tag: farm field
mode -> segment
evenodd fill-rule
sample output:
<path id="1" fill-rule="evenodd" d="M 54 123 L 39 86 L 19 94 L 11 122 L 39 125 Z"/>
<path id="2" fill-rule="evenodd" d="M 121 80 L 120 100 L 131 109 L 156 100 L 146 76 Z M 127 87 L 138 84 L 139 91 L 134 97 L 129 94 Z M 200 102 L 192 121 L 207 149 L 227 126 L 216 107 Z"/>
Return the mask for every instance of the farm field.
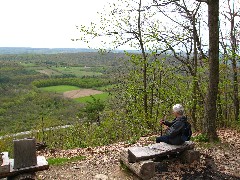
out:
<path id="1" fill-rule="evenodd" d="M 100 72 L 99 72 L 102 67 L 99 67 L 97 71 L 96 68 L 92 67 L 82 66 L 52 66 L 44 64 L 43 65 L 31 63 L 19 63 L 23 66 L 29 70 L 31 70 L 50 76 L 56 76 L 65 75 L 69 75 L 77 77 L 90 76 L 99 76 L 104 75 Z"/>
<path id="2" fill-rule="evenodd" d="M 41 90 L 49 92 L 62 93 L 64 97 L 68 98 L 73 99 L 77 102 L 84 103 L 93 101 L 93 97 L 100 100 L 104 101 L 108 98 L 109 94 L 105 92 L 97 90 L 91 89 L 80 89 L 80 88 L 76 86 L 64 85 L 61 85 L 57 86 L 53 86 L 38 88 Z M 112 86 L 105 86 L 100 88 L 98 88 L 103 90 L 108 88 Z"/>
<path id="3" fill-rule="evenodd" d="M 97 53 L 80 53 L 76 54 L 55 54 L 51 55 L 39 54 L 32 54 L 4 55 L 0 56 L 0 103 L 0 123 L 1 127 L 0 134 L 3 135 L 29 131 L 33 129 L 38 129 L 73 124 L 79 121 L 78 115 L 83 108 L 87 105 L 87 102 L 93 101 L 93 97 L 102 101 L 107 104 L 108 93 L 112 88 L 112 84 L 116 83 L 113 75 L 118 66 L 119 62 L 115 56 L 124 56 L 119 54 L 109 54 L 103 57 Z M 72 92 L 75 96 L 69 97 L 64 96 L 64 92 Z"/>
<path id="4" fill-rule="evenodd" d="M 57 86 L 53 86 L 38 88 L 41 90 L 50 92 L 63 93 L 67 91 L 77 90 L 81 89 L 80 88 L 76 86 L 64 85 L 61 85 Z"/>
<path id="5" fill-rule="evenodd" d="M 109 97 L 109 93 L 105 92 L 101 94 L 91 95 L 93 96 L 88 96 L 77 98 L 76 97 L 75 101 L 83 103 L 89 102 L 93 102 L 93 98 L 91 97 L 97 98 L 95 99 L 100 99 L 102 101 L 108 100 L 106 99 Z"/>
<path id="6" fill-rule="evenodd" d="M 101 94 L 104 92 L 92 89 L 80 89 L 82 90 L 77 90 L 67 91 L 63 93 L 63 96 L 69 98 L 74 99 L 82 97 L 94 95 Z"/>

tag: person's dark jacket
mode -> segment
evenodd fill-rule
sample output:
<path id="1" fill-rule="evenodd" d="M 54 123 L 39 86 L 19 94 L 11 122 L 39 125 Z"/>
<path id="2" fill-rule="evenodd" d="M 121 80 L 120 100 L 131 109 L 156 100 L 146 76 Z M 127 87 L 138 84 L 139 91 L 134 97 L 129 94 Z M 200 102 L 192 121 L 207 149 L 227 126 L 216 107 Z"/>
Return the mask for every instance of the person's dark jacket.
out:
<path id="1" fill-rule="evenodd" d="M 187 118 L 184 116 L 176 118 L 171 122 L 165 121 L 162 123 L 169 127 L 166 131 L 166 135 L 167 135 L 169 140 L 169 144 L 179 145 L 184 143 L 184 142 L 183 138 L 182 138 L 185 126 L 185 122 L 187 121 Z"/>

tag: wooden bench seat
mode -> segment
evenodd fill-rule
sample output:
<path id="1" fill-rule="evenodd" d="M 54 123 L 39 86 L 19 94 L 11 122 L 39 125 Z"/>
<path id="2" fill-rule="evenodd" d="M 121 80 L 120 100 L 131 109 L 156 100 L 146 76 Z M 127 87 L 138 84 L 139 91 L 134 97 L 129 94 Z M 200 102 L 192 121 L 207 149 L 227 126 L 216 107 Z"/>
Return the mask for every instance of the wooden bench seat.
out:
<path id="1" fill-rule="evenodd" d="M 184 163 L 185 162 L 190 163 L 196 160 L 199 160 L 200 156 L 200 154 L 198 151 L 194 151 L 194 143 L 190 141 L 186 141 L 184 144 L 180 145 L 172 145 L 161 142 L 161 143 L 152 144 L 147 146 L 141 147 L 130 147 L 123 150 L 120 155 L 120 161 L 124 164 L 134 173 L 139 177 L 142 179 L 150 179 L 155 175 L 155 171 L 156 167 L 161 162 L 157 162 L 155 161 L 159 159 L 159 157 L 167 156 L 173 154 L 181 154 L 181 160 L 182 158 Z"/>
<path id="2" fill-rule="evenodd" d="M 194 147 L 194 143 L 189 141 L 188 141 L 181 145 L 173 145 L 167 144 L 163 142 L 158 143 L 147 146 L 141 147 L 132 147 L 128 148 L 128 161 L 131 163 L 146 160 L 152 159 L 157 157 L 164 156 L 172 154 L 181 152 L 185 150 L 193 149 Z"/>

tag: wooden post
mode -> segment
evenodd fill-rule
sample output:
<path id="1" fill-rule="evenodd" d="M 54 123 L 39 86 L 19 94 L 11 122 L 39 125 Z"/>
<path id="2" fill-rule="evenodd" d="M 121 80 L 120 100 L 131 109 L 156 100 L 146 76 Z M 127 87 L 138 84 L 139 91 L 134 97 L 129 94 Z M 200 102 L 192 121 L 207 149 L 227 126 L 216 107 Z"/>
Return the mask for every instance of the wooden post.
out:
<path id="1" fill-rule="evenodd" d="M 36 147 L 36 143 L 35 139 L 23 139 L 19 140 L 14 140 L 14 169 L 27 168 L 25 167 L 36 166 L 37 164 Z"/>

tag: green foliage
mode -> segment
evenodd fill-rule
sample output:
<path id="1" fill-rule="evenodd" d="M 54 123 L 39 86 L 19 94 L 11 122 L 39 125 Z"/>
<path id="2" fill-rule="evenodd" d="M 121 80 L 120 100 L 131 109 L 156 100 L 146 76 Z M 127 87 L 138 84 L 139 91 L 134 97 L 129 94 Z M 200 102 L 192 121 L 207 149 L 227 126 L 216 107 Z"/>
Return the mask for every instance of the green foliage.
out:
<path id="1" fill-rule="evenodd" d="M 49 130 L 44 132 L 44 135 L 41 130 L 37 132 L 33 132 L 29 135 L 22 135 L 16 138 L 23 138 L 36 137 L 37 141 L 41 141 L 44 139 L 49 148 L 68 149 L 79 147 L 99 146 L 106 145 L 119 141 L 129 141 L 129 143 L 133 143 L 137 140 L 143 135 L 149 133 L 142 128 L 138 128 L 142 126 L 140 125 L 136 126 L 130 122 L 124 121 L 124 119 L 116 119 L 115 112 L 108 112 L 111 114 L 100 114 L 102 120 L 100 124 L 78 123 L 71 127 L 66 128 L 62 129 Z M 12 153 L 12 142 L 13 138 L 6 139 L 0 140 L 0 144 L 3 151 L 7 149 Z"/>
<path id="2" fill-rule="evenodd" d="M 209 142 L 209 140 L 207 136 L 208 135 L 202 134 L 200 134 L 196 136 L 191 138 L 191 140 L 198 142 Z"/>
<path id="3" fill-rule="evenodd" d="M 54 70 L 63 74 L 66 74 L 78 77 L 89 76 L 99 76 L 103 74 L 100 72 L 96 72 L 96 69 L 93 69 L 89 67 L 71 67 L 67 66 L 69 67 L 57 67 L 51 68 Z"/>
<path id="4" fill-rule="evenodd" d="M 1 126 L 0 133 L 4 134 L 8 133 L 9 134 L 17 132 L 27 131 L 33 129 L 39 129 L 42 125 L 41 119 L 44 118 L 44 128 L 55 126 L 68 124 L 73 123 L 77 121 L 76 115 L 81 107 L 81 105 L 67 99 L 64 99 L 56 94 L 49 93 L 45 92 L 39 92 L 34 90 L 28 89 L 15 89 L 15 87 L 8 87 L 0 97 L 1 102 L 0 105 L 1 112 L 0 119 L 0 124 Z M 13 91 L 17 91 L 14 95 Z M 8 95 L 3 95 L 6 93 Z"/>
<path id="5" fill-rule="evenodd" d="M 188 110 L 189 106 L 189 102 L 191 95 L 188 88 L 185 84 L 189 82 L 191 79 L 185 77 L 184 74 L 177 74 L 175 69 L 169 65 L 165 58 L 156 58 L 153 56 L 149 56 L 147 64 L 147 87 L 146 91 L 147 99 L 147 119 L 146 114 L 144 107 L 144 95 L 143 90 L 144 88 L 142 71 L 144 64 L 142 57 L 139 55 L 135 55 L 129 54 L 130 58 L 129 63 L 129 73 L 120 79 L 120 83 L 117 85 L 115 93 L 113 94 L 114 96 L 112 107 L 114 109 L 123 108 L 127 112 L 123 115 L 126 120 L 131 122 L 136 125 L 141 124 L 141 128 L 156 131 L 159 126 L 159 119 L 169 114 L 170 109 L 174 103 L 181 103 L 185 105 L 185 109 Z"/>
<path id="6" fill-rule="evenodd" d="M 107 55 L 92 54 L 54 55 L 33 55 L 7 56 L 8 61 L 1 62 L 0 71 L 0 117 L 1 135 L 33 129 L 40 131 L 22 137 L 36 137 L 38 141 L 45 141 L 50 148 L 59 148 L 66 149 L 78 147 L 83 147 L 105 145 L 119 141 L 126 141 L 130 143 L 134 143 L 143 135 L 159 131 L 159 119 L 166 115 L 170 115 L 171 106 L 176 103 L 182 103 L 185 107 L 186 113 L 191 122 L 191 108 L 194 102 L 192 95 L 193 82 L 197 80 L 181 70 L 182 66 L 180 66 L 172 56 L 155 56 L 154 52 L 149 51 L 147 62 L 143 62 L 143 59 L 140 54 L 127 54 L 127 58 L 123 55 L 109 53 L 110 57 Z M 232 121 L 234 114 L 232 106 L 233 101 L 231 97 L 232 92 L 231 69 L 227 64 L 220 64 L 220 70 L 225 73 L 220 74 L 219 94 L 218 105 L 218 127 L 231 126 L 238 124 Z M 40 91 L 34 86 L 51 88 L 54 84 L 53 92 L 61 92 L 67 90 L 71 86 L 78 88 L 92 88 L 111 92 L 110 96 L 106 93 L 96 95 L 77 99 L 74 101 L 63 99 L 57 94 Z M 198 67 L 198 75 L 199 91 L 197 95 L 197 126 L 201 127 L 201 120 L 203 117 L 204 99 L 207 89 L 207 76 L 208 72 L 204 62 L 202 67 Z M 146 118 L 143 106 L 144 89 L 143 82 L 143 71 L 144 63 L 147 63 L 147 87 L 146 92 L 148 105 Z M 0 149 L 12 152 L 12 138 L 0 139 Z M 42 128 L 68 124 L 73 124 L 74 126 L 63 129 L 51 130 L 42 133 Z M 75 78 L 81 75 L 80 71 L 85 71 L 89 73 L 95 72 L 104 75 L 96 77 L 87 77 Z M 207 142 L 207 138 L 203 135 L 192 139 L 195 141 Z M 53 75 L 44 75 L 38 71 L 44 70 Z M 128 62 L 115 59 L 123 56 Z M 100 123 L 88 123 L 95 122 L 99 115 Z M 76 117 L 82 110 L 80 119 Z M 107 97 L 108 101 L 103 102 Z M 87 118 L 87 122 L 82 121 Z M 43 125 L 41 120 L 43 116 Z M 19 61 L 25 62 L 20 64 Z"/>
<path id="7" fill-rule="evenodd" d="M 54 86 L 63 85 L 67 85 L 76 86 L 82 88 L 91 88 L 105 86 L 110 84 L 112 83 L 108 80 L 101 78 L 97 78 L 98 77 L 94 78 L 59 78 L 45 79 L 34 81 L 32 84 L 37 87 L 39 88 L 44 87 Z"/>
<path id="8" fill-rule="evenodd" d="M 2 61 L 0 61 L 0 84 L 8 84 L 6 83 L 15 84 L 28 84 L 35 80 L 40 78 L 44 78 L 44 75 L 42 74 L 38 74 L 37 72 L 30 70 L 25 69 L 25 68 L 18 64 L 14 62 Z"/>
<path id="9" fill-rule="evenodd" d="M 96 122 L 100 123 L 100 113 L 104 110 L 105 106 L 105 103 L 99 99 L 97 99 L 93 96 L 90 96 L 92 100 L 93 101 L 87 101 L 87 102 L 83 110 L 81 110 L 80 114 L 79 112 L 79 117 L 81 118 L 85 118 L 84 117 L 88 120 L 87 121 L 92 123 Z"/>
<path id="10" fill-rule="evenodd" d="M 76 157 L 66 158 L 65 157 L 59 158 L 48 158 L 47 160 L 49 165 L 53 165 L 55 166 L 62 165 L 67 163 L 72 162 L 83 160 L 87 157 L 81 156 L 74 156 Z"/>

